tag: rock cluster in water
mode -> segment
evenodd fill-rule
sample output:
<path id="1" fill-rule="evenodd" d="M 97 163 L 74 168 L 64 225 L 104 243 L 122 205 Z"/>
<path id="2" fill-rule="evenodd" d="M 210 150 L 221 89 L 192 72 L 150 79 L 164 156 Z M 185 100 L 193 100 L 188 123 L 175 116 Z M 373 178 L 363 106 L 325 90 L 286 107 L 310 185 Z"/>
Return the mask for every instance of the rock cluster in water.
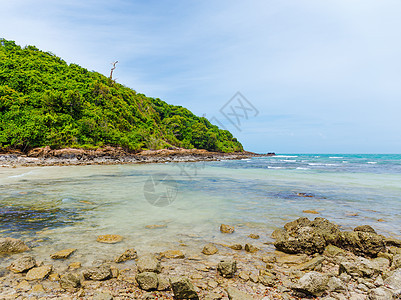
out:
<path id="1" fill-rule="evenodd" d="M 0 240 L 1 255 L 11 255 L 16 256 L 7 269 L 0 269 L 0 299 L 48 299 L 52 298 L 75 299 L 206 299 L 210 300 L 225 299 L 241 300 L 254 299 L 294 299 L 319 297 L 326 300 L 365 299 L 376 300 L 401 299 L 401 241 L 379 235 L 369 226 L 358 226 L 352 231 L 340 231 L 338 226 L 322 218 L 316 218 L 312 221 L 305 218 L 300 218 L 273 232 L 277 251 L 266 251 L 263 244 L 252 245 L 251 240 L 256 240 L 249 236 L 250 242 L 243 246 L 239 244 L 229 245 L 208 243 L 198 250 L 198 257 L 189 257 L 180 249 L 172 249 L 156 254 L 139 254 L 131 247 L 111 261 L 96 260 L 90 267 L 81 267 L 80 262 L 69 262 L 78 251 L 73 248 L 59 251 L 50 255 L 51 259 L 65 261 L 67 268 L 60 268 L 36 260 L 25 244 L 19 240 L 4 238 Z M 135 265 L 127 267 L 126 261 L 134 261 Z"/>

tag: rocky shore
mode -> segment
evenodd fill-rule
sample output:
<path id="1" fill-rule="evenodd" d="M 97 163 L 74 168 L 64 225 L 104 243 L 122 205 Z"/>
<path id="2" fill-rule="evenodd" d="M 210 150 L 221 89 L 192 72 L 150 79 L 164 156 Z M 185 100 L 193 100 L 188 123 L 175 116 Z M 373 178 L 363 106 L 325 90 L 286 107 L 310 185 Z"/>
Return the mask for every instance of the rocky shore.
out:
<path id="1" fill-rule="evenodd" d="M 134 245 L 111 260 L 104 260 L 104 254 L 100 253 L 91 266 L 82 266 L 80 261 L 76 260 L 78 250 L 72 248 L 50 253 L 48 259 L 39 262 L 35 257 L 33 250 L 21 240 L 10 238 L 0 238 L 0 255 L 10 261 L 7 268 L 0 269 L 0 299 L 188 299 L 231 299 L 236 300 L 259 299 L 350 299 L 357 300 L 361 299 L 382 300 L 401 299 L 401 241 L 380 235 L 370 226 L 358 226 L 352 231 L 343 231 L 336 225 L 323 218 L 316 218 L 312 221 L 306 218 L 299 218 L 274 231 L 272 235 L 276 251 L 267 251 L 268 247 L 260 246 L 265 237 L 250 233 L 248 243 L 227 245 L 208 243 L 196 251 L 196 255 L 188 255 L 181 248 L 169 249 L 160 253 L 137 253 Z M 223 223 L 220 228 L 216 228 L 216 234 L 233 235 L 240 229 Z M 97 242 L 111 244 L 120 242 L 123 237 L 116 235 L 104 235 L 98 237 Z"/>
<path id="2" fill-rule="evenodd" d="M 275 153 L 260 154 L 249 152 L 224 153 L 218 152 L 211 152 L 206 150 L 194 149 L 173 148 L 158 150 L 147 150 L 135 153 L 128 152 L 121 148 L 109 147 L 100 148 L 95 150 L 90 150 L 71 148 L 59 149 L 53 150 L 49 147 L 35 148 L 26 153 L 18 151 L 0 150 L 0 167 L 35 166 L 84 165 L 117 164 L 144 163 L 182 162 L 211 161 L 225 159 L 240 159 L 254 157 L 271 156 Z"/>

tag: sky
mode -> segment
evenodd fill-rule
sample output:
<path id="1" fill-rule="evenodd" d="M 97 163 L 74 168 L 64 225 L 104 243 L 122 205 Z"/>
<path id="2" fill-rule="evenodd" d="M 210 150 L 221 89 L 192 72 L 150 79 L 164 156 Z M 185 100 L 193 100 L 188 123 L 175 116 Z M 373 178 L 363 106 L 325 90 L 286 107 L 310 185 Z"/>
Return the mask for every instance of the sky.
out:
<path id="1" fill-rule="evenodd" d="M 0 0 L 0 38 L 16 41 L 21 46 L 32 45 L 61 57 L 69 63 L 74 63 L 109 76 L 112 61 L 119 61 L 113 75 L 116 81 L 150 97 L 159 98 L 170 104 L 181 105 L 231 131 L 243 144 L 246 150 L 259 152 L 294 153 L 401 153 L 401 0 L 260 0 L 241 1 L 235 0 L 149 0 L 145 1 L 125 0 L 80 0 Z"/>

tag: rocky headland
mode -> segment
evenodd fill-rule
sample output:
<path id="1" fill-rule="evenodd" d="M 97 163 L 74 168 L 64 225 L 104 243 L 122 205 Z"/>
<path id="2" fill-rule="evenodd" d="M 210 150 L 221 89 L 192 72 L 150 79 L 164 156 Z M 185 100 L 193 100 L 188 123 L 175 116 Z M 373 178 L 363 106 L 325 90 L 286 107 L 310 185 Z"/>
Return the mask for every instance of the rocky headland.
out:
<path id="1" fill-rule="evenodd" d="M 273 232 L 275 251 L 268 250 L 271 245 L 264 241 L 270 233 L 266 232 L 266 237 L 255 234 L 249 234 L 249 242 L 245 244 L 229 244 L 207 243 L 197 250 L 195 255 L 187 255 L 184 246 L 157 253 L 137 253 L 134 245 L 111 260 L 104 260 L 104 254 L 99 253 L 98 258 L 89 266 L 84 266 L 74 257 L 78 251 L 73 248 L 65 249 L 49 254 L 48 259 L 40 261 L 35 258 L 35 250 L 21 240 L 10 238 L 0 238 L 0 255 L 9 259 L 10 263 L 7 268 L 0 269 L 0 299 L 210 299 L 231 299 L 236 300 L 259 299 L 323 299 L 328 300 L 363 299 L 378 300 L 401 299 L 401 241 L 377 234 L 373 228 L 367 225 L 355 227 L 353 231 L 341 231 L 337 225 L 319 217 L 312 220 L 300 218 Z M 239 228 L 223 224 L 216 230 L 216 234 L 235 235 Z M 116 235 L 99 236 L 97 242 L 111 244 L 120 242 L 123 237 Z"/>

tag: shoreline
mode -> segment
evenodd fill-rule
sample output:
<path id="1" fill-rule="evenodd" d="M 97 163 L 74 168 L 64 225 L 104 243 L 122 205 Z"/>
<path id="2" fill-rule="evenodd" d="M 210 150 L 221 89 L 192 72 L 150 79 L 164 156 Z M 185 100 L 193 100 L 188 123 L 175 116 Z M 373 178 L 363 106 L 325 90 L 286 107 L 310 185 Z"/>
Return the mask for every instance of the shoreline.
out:
<path id="1" fill-rule="evenodd" d="M 244 159 L 254 157 L 274 156 L 274 153 L 260 154 L 246 151 L 230 153 L 215 152 L 199 149 L 188 149 L 178 148 L 155 150 L 145 150 L 135 153 L 129 153 L 121 148 L 107 147 L 94 150 L 88 150 L 76 148 L 68 148 L 51 150 L 50 147 L 35 148 L 26 153 L 18 151 L 10 151 L 0 150 L 0 167 L 18 167 L 41 166 L 66 166 L 89 165 L 103 165 L 156 163 L 175 162 L 187 162 L 210 161 Z"/>
<path id="2" fill-rule="evenodd" d="M 372 227 L 365 225 L 356 227 L 351 231 L 341 231 L 339 226 L 322 218 L 316 218 L 312 221 L 306 218 L 300 218 L 286 224 L 272 233 L 276 250 L 270 248 L 271 244 L 266 242 L 266 237 L 272 232 L 266 232 L 262 235 L 249 234 L 246 242 L 239 244 L 235 237 L 243 229 L 222 224 L 219 229 L 215 228 L 216 235 L 233 237 L 231 244 L 215 243 L 205 243 L 192 249 L 183 243 L 169 247 L 158 253 L 136 251 L 135 243 L 131 242 L 128 249 L 111 258 L 99 252 L 92 264 L 81 264 L 83 257 L 78 249 L 73 248 L 52 250 L 47 253 L 47 258 L 40 260 L 35 255 L 35 248 L 31 249 L 21 240 L 9 240 L 8 245 L 13 245 L 13 250 L 20 253 L 6 253 L 8 268 L 0 268 L 0 295 L 5 299 L 22 299 L 34 297 L 45 299 L 184 299 L 183 295 L 192 295 L 187 299 L 228 300 L 241 300 L 298 299 L 302 298 L 315 299 L 367 299 L 376 300 L 397 298 L 400 294 L 401 282 L 401 241 L 379 235 Z M 115 235 L 97 237 L 97 245 L 104 245 L 105 250 L 118 244 L 124 237 Z M 4 239 L 0 238 L 0 250 L 4 256 L 5 243 Z M 160 230 L 155 227 L 148 230 Z"/>

